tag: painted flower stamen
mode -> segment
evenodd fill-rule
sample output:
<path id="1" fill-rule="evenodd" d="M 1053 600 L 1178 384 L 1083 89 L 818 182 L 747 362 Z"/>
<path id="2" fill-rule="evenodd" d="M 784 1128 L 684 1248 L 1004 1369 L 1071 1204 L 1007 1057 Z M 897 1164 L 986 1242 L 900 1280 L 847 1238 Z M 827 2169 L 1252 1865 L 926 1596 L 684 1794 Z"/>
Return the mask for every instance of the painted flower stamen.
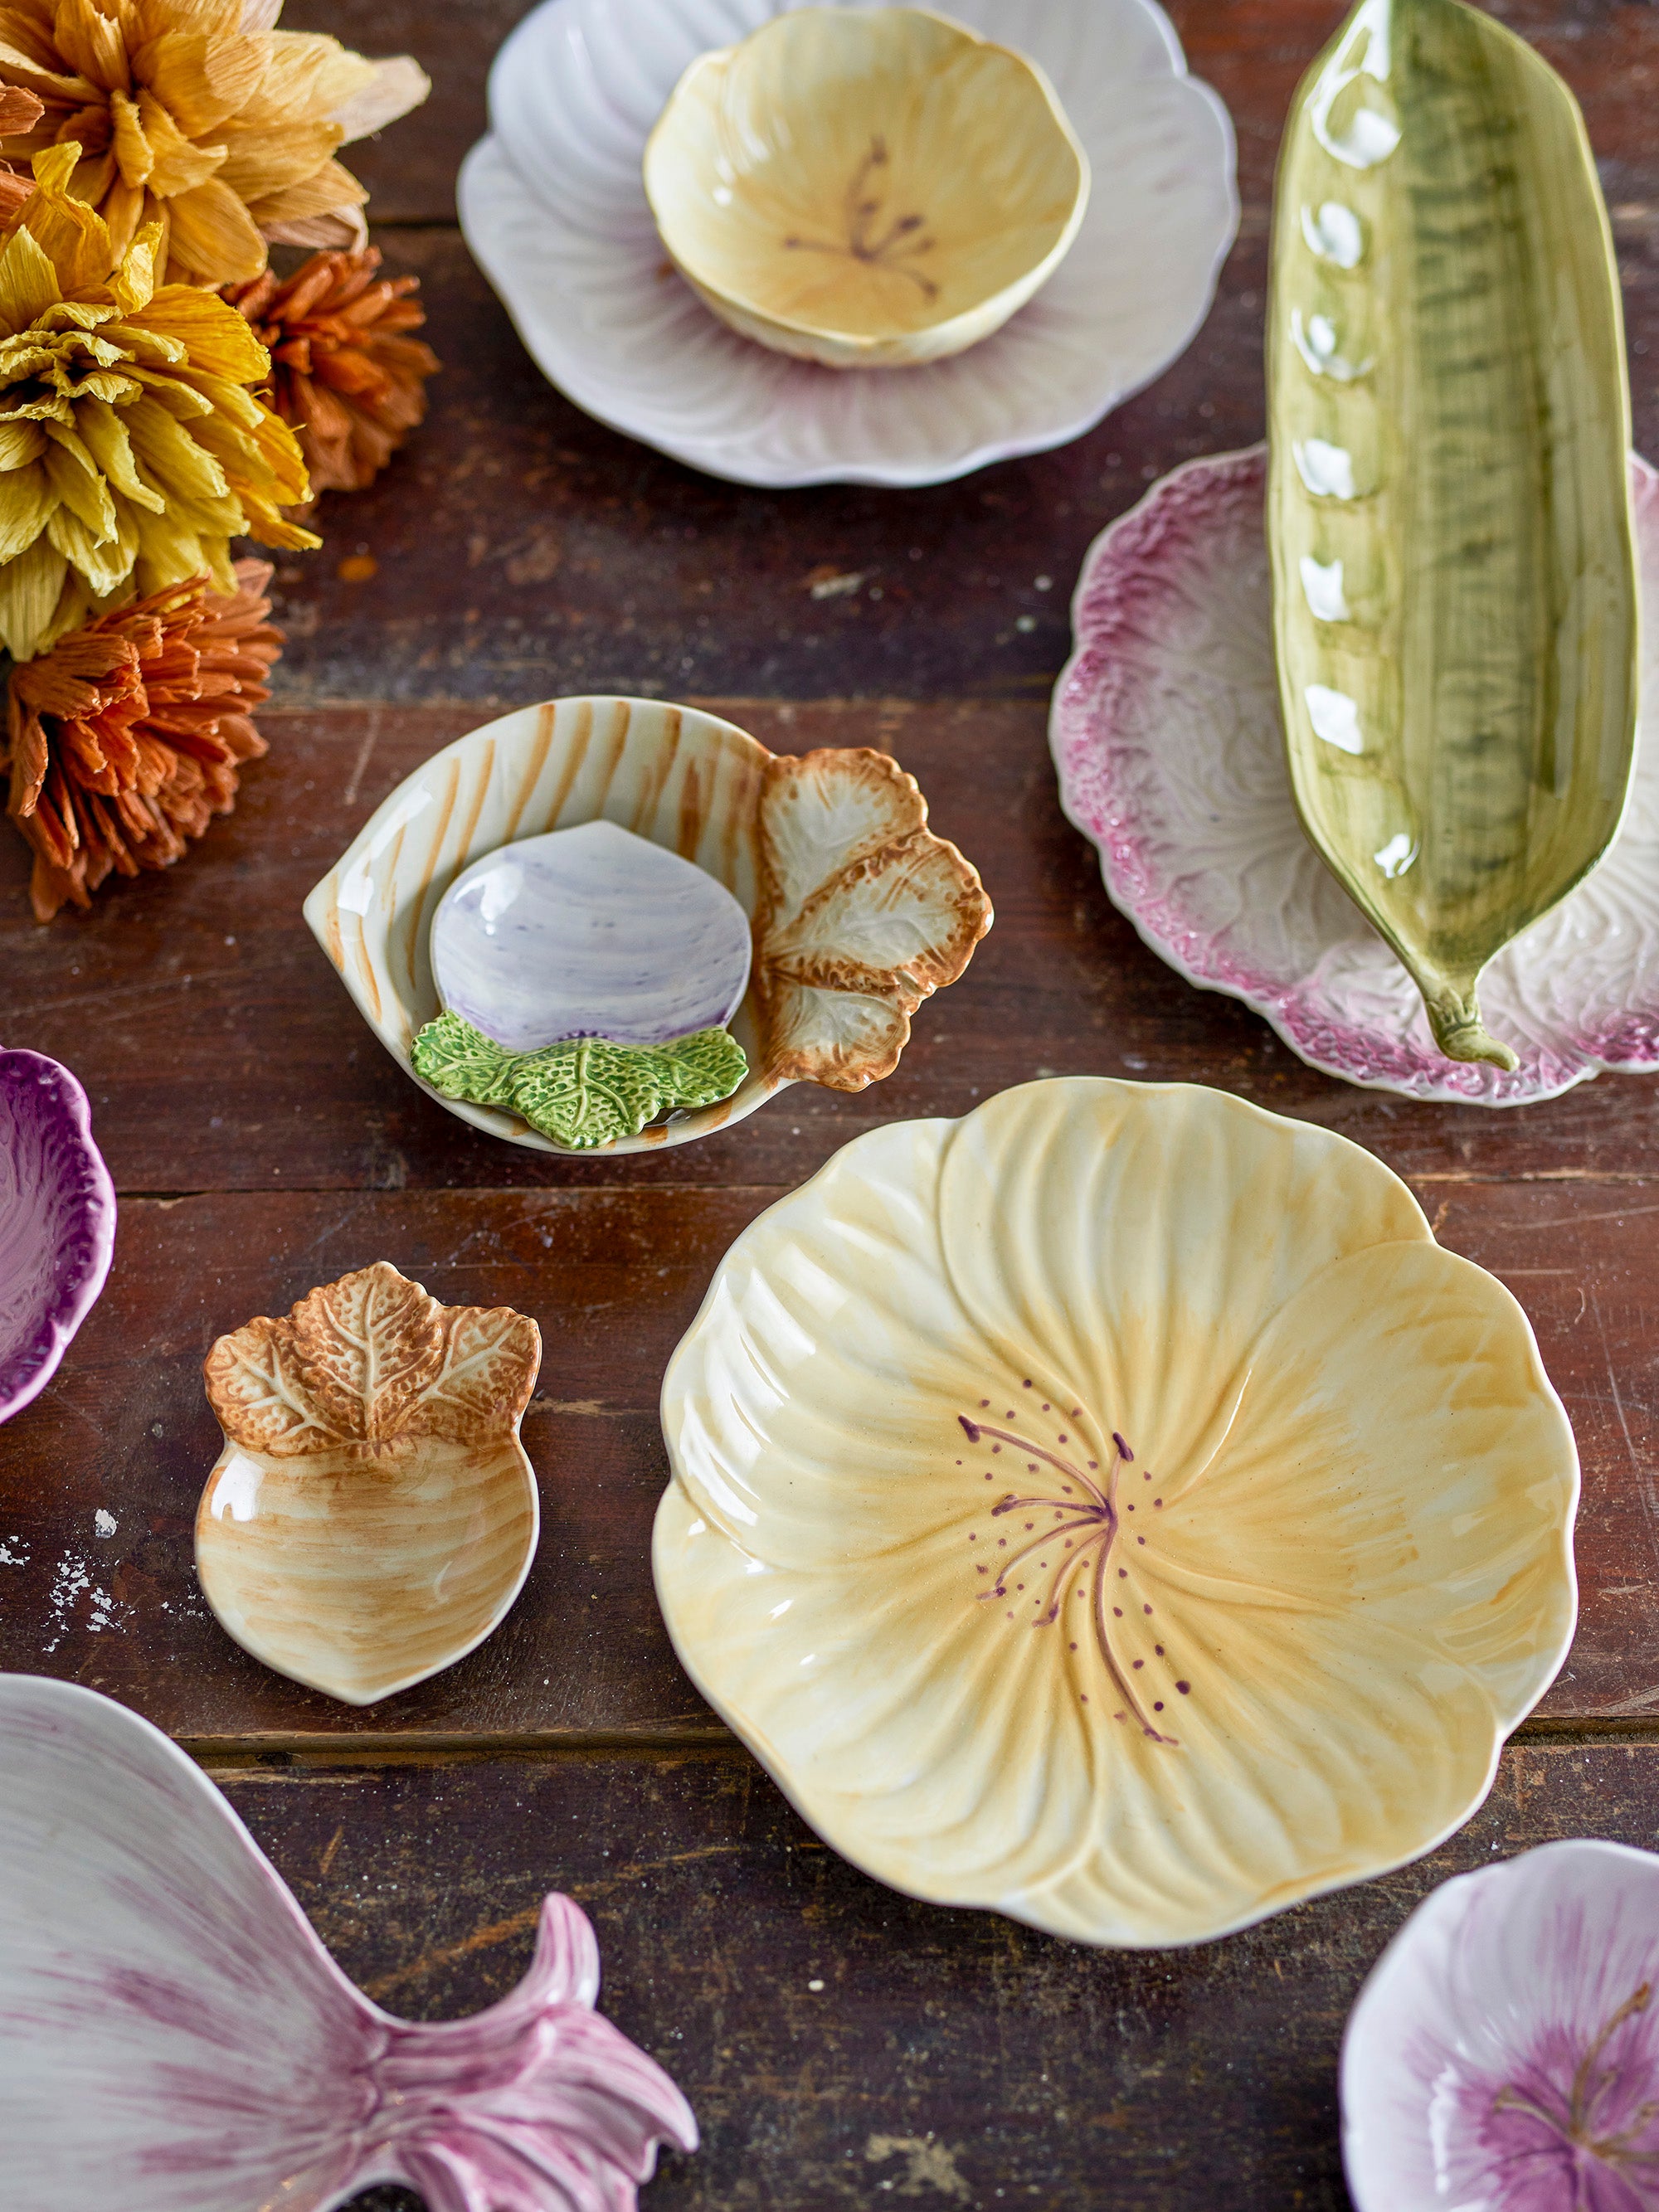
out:
<path id="1" fill-rule="evenodd" d="M 1116 1497 L 1119 1470 L 1134 1457 L 1127 1444 L 1114 1431 L 1115 1458 L 1105 1488 L 1062 1456 L 1017 1433 L 958 1414 L 958 1421 L 970 1444 L 988 1437 L 1017 1447 L 1032 1460 L 1044 1462 L 1085 1494 L 1079 1502 L 1068 1489 L 1066 1504 L 1052 1497 L 1004 1497 L 992 1509 L 993 1518 L 1019 1510 L 1055 1508 L 1056 1521 L 1000 1566 L 994 1588 L 975 1595 L 978 1603 L 1007 1596 L 1006 1578 L 1019 1562 L 1053 1543 L 1082 1534 L 1055 1568 L 1045 1606 L 1040 1599 L 1034 1628 L 1048 1627 L 1058 1620 L 1066 1588 L 1077 1569 L 1094 1557 L 1087 1587 L 1096 1642 L 1124 1705 L 1149 1740 L 1173 1747 L 1178 1740 L 1162 1732 L 1146 1716 L 1113 1648 L 1108 1622 L 1105 1594 L 1108 1564 L 1121 1521 Z"/>
<path id="2" fill-rule="evenodd" d="M 1564 2113 L 1551 2110 L 1510 2083 L 1499 2090 L 1493 2100 L 1492 2112 L 1514 2112 L 1545 2125 L 1576 2149 L 1614 2167 L 1650 2167 L 1659 2163 L 1659 2153 L 1636 2151 L 1631 2147 L 1645 2134 L 1659 2110 L 1659 2098 L 1645 2101 L 1632 2112 L 1628 2125 L 1614 2133 L 1598 2135 L 1595 2131 L 1595 2111 L 1606 2094 L 1620 2079 L 1619 2069 L 1612 2066 L 1597 2071 L 1598 2063 L 1617 2030 L 1631 2019 L 1648 2010 L 1653 1985 L 1644 1982 L 1609 2018 L 1589 2044 L 1575 2069 Z"/>

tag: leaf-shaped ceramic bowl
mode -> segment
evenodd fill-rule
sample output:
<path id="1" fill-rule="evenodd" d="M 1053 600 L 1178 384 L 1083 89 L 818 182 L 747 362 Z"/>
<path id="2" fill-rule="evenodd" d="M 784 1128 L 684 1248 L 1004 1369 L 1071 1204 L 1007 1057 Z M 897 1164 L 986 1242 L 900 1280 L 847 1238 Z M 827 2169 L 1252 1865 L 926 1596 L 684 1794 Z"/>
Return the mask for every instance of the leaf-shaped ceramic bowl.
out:
<path id="1" fill-rule="evenodd" d="M 568 1897 L 546 1898 L 533 1966 L 512 1995 L 469 2020 L 409 2023 L 370 2003 L 343 1975 L 277 1874 L 213 1784 L 152 1725 L 97 1693 L 58 1680 L 0 1675 L 0 2084 L 7 2212 L 331 2212 L 368 2187 L 391 2183 L 417 2190 L 428 2207 L 566 2212 L 575 2203 L 632 2212 L 662 2142 L 694 2150 L 696 2122 L 667 2074 L 593 2009 L 600 1976 L 592 1929 Z"/>
<path id="2" fill-rule="evenodd" d="M 534 1556 L 540 1523 L 538 1485 L 518 1433 L 540 1363 L 538 1325 L 509 1309 L 446 1308 L 384 1261 L 312 1291 L 282 1321 L 261 1317 L 215 1342 L 204 1366 L 208 1395 L 226 1440 L 198 1506 L 195 1553 L 202 1589 L 222 1626 L 246 1650 L 275 1670 L 351 1705 L 364 1705 L 406 1688 L 461 1659 L 495 1630 L 517 1598 Z"/>
<path id="3" fill-rule="evenodd" d="M 822 749 L 800 757 L 776 756 L 735 726 L 691 708 L 618 697 L 570 697 L 520 710 L 471 733 L 435 755 L 387 798 L 305 904 L 306 918 L 377 1036 L 417 1083 L 410 1053 L 416 1033 L 440 1012 L 428 948 L 431 921 L 451 882 L 473 860 L 518 841 L 570 824 L 607 820 L 696 863 L 731 890 L 750 919 L 754 945 L 748 990 L 731 1027 L 748 1059 L 749 1074 L 732 1097 L 615 1140 L 603 1150 L 621 1153 L 687 1142 L 746 1117 L 793 1080 L 857 1091 L 893 1071 L 921 1000 L 960 975 L 993 917 L 976 872 L 954 846 L 930 833 L 920 788 L 888 756 L 865 749 Z M 448 1097 L 422 1083 L 452 1112 L 487 1133 L 545 1152 L 563 1150 L 510 1111 Z"/>
<path id="4" fill-rule="evenodd" d="M 1188 73 L 1178 39 L 1157 0 L 949 0 L 951 17 L 987 39 L 1014 47 L 1044 70 L 1086 152 L 1093 179 L 1090 205 L 1070 252 L 1040 291 L 1002 330 L 963 353 L 891 375 L 849 376 L 750 343 L 718 319 L 671 268 L 646 198 L 641 161 L 647 137 L 681 76 L 705 51 L 733 45 L 791 6 L 779 0 L 544 0 L 508 36 L 489 75 L 490 132 L 463 165 L 458 197 L 467 240 L 541 369 L 590 415 L 717 477 L 768 486 L 844 481 L 910 485 L 940 482 L 1010 455 L 1043 451 L 1077 437 L 1176 358 L 1202 323 L 1237 222 L 1232 131 L 1221 100 Z"/>
<path id="5" fill-rule="evenodd" d="M 1444 1883 L 1416 1910 L 1379 1960 L 1357 1999 L 1344 2041 L 1341 2068 L 1344 2164 L 1358 2212 L 1443 2212 L 1452 2205 L 1503 2212 L 1648 2212 L 1659 2197 L 1659 1856 L 1611 1842 L 1575 1839 L 1550 1844 Z"/>
<path id="6" fill-rule="evenodd" d="M 695 1681 L 827 1841 L 873 1875 L 921 1898 L 994 1909 L 1080 1941 L 1149 1948 L 1206 1940 L 1424 1852 L 1467 1818 L 1489 1790 L 1502 1741 L 1551 1682 L 1573 1632 L 1574 1440 L 1519 1306 L 1492 1276 L 1438 1247 L 1406 1186 L 1357 1146 L 1211 1091 L 1073 1078 L 1006 1091 L 963 1120 L 896 1123 L 860 1138 L 736 1239 L 666 1374 L 661 1406 L 673 1474 L 655 1522 L 656 1589 L 676 1648 Z"/>
<path id="7" fill-rule="evenodd" d="M 113 1249 L 117 1201 L 110 1176 L 92 1136 L 88 1101 L 76 1077 L 57 1061 L 30 1050 L 0 1050 L 0 1422 L 23 1408 L 44 1389 L 106 1279 Z"/>
<path id="8" fill-rule="evenodd" d="M 807 7 L 774 17 L 735 46 L 700 56 L 681 79 L 647 143 L 645 191 L 667 252 L 701 298 L 729 326 L 775 350 L 835 368 L 911 366 L 958 353 L 999 329 L 1059 266 L 1082 223 L 1089 193 L 1089 163 L 1046 76 L 1025 58 L 927 9 L 897 6 L 864 9 Z"/>
<path id="9" fill-rule="evenodd" d="M 1049 738 L 1068 817 L 1097 848 L 1107 891 L 1154 951 L 1194 983 L 1237 997 L 1259 1012 L 1306 1062 L 1346 1080 L 1417 1097 L 1502 1108 L 1553 1097 L 1605 1070 L 1644 1073 L 1659 1067 L 1659 473 L 1632 458 L 1644 599 L 1642 720 L 1629 803 L 1613 847 L 1586 881 L 1492 958 L 1480 988 L 1486 1027 L 1516 1054 L 1516 1068 L 1449 1060 L 1435 1043 L 1420 994 L 1395 952 L 1344 892 L 1301 830 L 1289 784 L 1273 645 L 1271 592 L 1264 524 L 1266 448 L 1260 447 L 1184 464 L 1102 534 L 1087 556 L 1073 603 L 1075 650 L 1054 690 Z"/>
<path id="10" fill-rule="evenodd" d="M 1276 195 L 1268 329 L 1269 514 L 1280 688 L 1292 787 L 1310 838 L 1421 988 L 1437 1045 L 1450 1059 L 1514 1066 L 1514 1053 L 1482 1026 L 1475 987 L 1484 964 L 1586 875 L 1615 834 L 1630 778 L 1636 714 L 1637 584 L 1627 472 L 1630 428 L 1618 270 L 1591 150 L 1577 107 L 1560 78 L 1521 39 L 1462 0 L 1362 0 L 1304 83 L 1285 131 Z"/>

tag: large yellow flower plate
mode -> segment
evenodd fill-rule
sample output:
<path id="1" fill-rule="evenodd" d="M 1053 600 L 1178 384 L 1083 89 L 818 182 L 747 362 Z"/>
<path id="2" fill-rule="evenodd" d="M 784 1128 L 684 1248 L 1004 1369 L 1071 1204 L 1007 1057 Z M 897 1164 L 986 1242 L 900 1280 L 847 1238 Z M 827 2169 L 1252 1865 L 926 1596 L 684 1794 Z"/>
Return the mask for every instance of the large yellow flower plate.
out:
<path id="1" fill-rule="evenodd" d="M 878 1879 L 933 1901 L 994 1909 L 1070 1938 L 1136 1948 L 1200 1942 L 1424 1853 L 1468 1818 L 1489 1790 L 1500 1744 L 1552 1680 L 1574 1628 L 1575 1443 L 1521 1309 L 1491 1275 L 1439 1248 L 1406 1186 L 1348 1141 L 1206 1090 L 1073 1079 L 1007 1091 L 963 1119 L 896 1123 L 858 1139 L 736 1240 L 667 1372 L 662 1412 L 674 1476 L 655 1522 L 656 1588 L 674 1644 L 696 1682 L 826 1840 Z"/>

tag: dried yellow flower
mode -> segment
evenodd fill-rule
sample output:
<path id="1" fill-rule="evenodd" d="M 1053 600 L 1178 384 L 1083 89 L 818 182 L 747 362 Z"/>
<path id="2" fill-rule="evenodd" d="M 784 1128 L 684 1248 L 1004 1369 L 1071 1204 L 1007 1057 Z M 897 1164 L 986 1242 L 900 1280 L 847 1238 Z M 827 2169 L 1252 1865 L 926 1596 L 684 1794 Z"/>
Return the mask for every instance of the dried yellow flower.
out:
<path id="1" fill-rule="evenodd" d="M 151 224 L 119 251 L 100 216 L 70 192 L 79 149 L 69 143 L 35 156 L 35 191 L 17 213 L 0 258 L 0 642 L 18 661 L 33 658 L 95 611 L 207 571 L 222 593 L 235 591 L 228 541 L 245 532 L 275 548 L 313 548 L 321 541 L 281 514 L 309 495 L 305 465 L 293 431 L 249 389 L 269 377 L 270 356 L 232 306 L 191 286 L 155 286 L 161 227 Z"/>
<path id="2" fill-rule="evenodd" d="M 282 0 L 7 0 L 0 7 L 0 82 L 34 94 L 46 110 L 35 126 L 0 137 L 0 155 L 23 159 L 54 144 L 74 143 L 81 151 L 71 190 L 103 215 L 118 249 L 125 249 L 151 221 L 164 224 L 159 263 L 171 280 L 211 285 L 251 280 L 266 266 L 268 240 L 322 247 L 361 246 L 364 189 L 333 157 L 337 149 L 391 123 L 427 97 L 430 82 L 410 58 L 371 62 L 324 35 L 275 30 Z"/>

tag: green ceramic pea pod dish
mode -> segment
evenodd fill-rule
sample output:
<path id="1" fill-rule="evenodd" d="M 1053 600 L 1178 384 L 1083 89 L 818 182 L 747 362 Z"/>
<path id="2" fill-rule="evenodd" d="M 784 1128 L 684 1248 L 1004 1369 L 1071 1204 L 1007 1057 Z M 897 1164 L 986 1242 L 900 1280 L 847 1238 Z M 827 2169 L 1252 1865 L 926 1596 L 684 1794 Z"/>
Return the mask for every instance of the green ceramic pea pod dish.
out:
<path id="1" fill-rule="evenodd" d="M 1618 278 L 1607 219 L 1581 114 L 1565 83 L 1522 40 L 1462 0 L 1362 0 L 1302 84 L 1285 131 L 1275 200 L 1267 363 L 1271 455 L 1268 510 L 1278 665 L 1291 787 L 1309 838 L 1419 986 L 1438 1048 L 1450 1059 L 1515 1066 L 1515 1054 L 1483 1027 L 1475 987 L 1484 964 L 1592 869 L 1617 830 L 1632 766 L 1637 697 L 1638 595 L 1627 463 L 1630 412 Z"/>

